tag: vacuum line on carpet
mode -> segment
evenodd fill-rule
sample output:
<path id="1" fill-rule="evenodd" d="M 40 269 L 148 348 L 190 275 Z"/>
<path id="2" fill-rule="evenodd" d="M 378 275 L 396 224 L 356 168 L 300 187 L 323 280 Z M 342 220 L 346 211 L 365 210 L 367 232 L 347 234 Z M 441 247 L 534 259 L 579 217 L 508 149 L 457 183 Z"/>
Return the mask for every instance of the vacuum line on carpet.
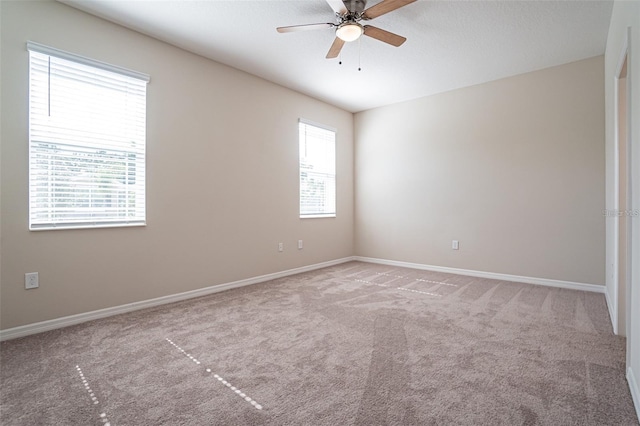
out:
<path id="1" fill-rule="evenodd" d="M 434 293 L 427 292 L 401 287 L 392 287 L 387 285 L 381 284 L 376 283 L 365 280 L 360 279 L 356 279 L 353 281 L 364 283 L 381 287 L 392 288 L 399 290 L 412 292 L 436 297 L 441 297 L 442 295 Z"/>
<path id="2" fill-rule="evenodd" d="M 400 287 L 398 287 L 396 288 L 400 290 L 407 291 L 422 294 L 439 297 L 442 296 L 434 293 L 432 293 L 426 292 L 412 289 Z"/>
<path id="3" fill-rule="evenodd" d="M 264 408 L 259 403 L 248 396 L 242 391 L 234 386 L 219 375 L 214 373 L 213 376 L 215 378 L 220 382 L 258 410 L 262 410 Z M 199 366 L 202 363 L 167 337 L 165 340 L 181 352 L 192 361 Z M 209 367 L 204 370 L 208 373 L 212 373 L 212 371 Z"/>
<path id="4" fill-rule="evenodd" d="M 425 279 L 415 278 L 414 280 L 416 281 L 429 283 L 442 285 L 454 287 L 458 287 L 458 285 L 448 283 L 444 282 L 429 280 Z M 387 273 L 376 272 L 377 276 L 378 275 L 405 279 L 403 278 L 410 278 L 404 276 L 391 274 Z"/>
<path id="5" fill-rule="evenodd" d="M 77 370 L 85 388 L 87 391 L 92 401 L 93 405 L 98 405 L 99 401 L 95 393 L 91 388 L 79 365 L 76 365 L 76 370 Z M 100 415 L 100 419 L 104 424 L 106 426 L 110 426 L 110 423 L 107 417 L 106 413 L 102 412 Z"/>

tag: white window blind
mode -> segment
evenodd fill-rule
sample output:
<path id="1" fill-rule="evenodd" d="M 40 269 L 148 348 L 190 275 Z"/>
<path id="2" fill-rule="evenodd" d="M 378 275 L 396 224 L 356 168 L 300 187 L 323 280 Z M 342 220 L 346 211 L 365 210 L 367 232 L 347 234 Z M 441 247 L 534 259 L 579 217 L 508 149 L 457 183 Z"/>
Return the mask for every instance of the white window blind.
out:
<path id="1" fill-rule="evenodd" d="M 300 174 L 300 217 L 334 217 L 336 213 L 336 178 L 335 155 L 335 131 L 300 120 L 299 125 L 299 152 Z"/>
<path id="2" fill-rule="evenodd" d="M 146 107 L 146 87 L 148 76 L 29 42 L 28 46 L 30 60 L 29 127 L 29 224 L 31 230 L 44 229 L 144 225 L 146 220 L 145 195 Z"/>

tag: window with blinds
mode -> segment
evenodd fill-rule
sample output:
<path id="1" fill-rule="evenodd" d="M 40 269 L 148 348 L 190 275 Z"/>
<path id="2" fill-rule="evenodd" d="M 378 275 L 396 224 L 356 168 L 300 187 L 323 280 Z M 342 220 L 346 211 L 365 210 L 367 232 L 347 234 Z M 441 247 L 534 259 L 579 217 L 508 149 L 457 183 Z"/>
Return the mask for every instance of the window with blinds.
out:
<path id="1" fill-rule="evenodd" d="M 27 45 L 30 60 L 29 105 L 29 224 L 30 230 L 144 225 L 146 220 L 145 195 L 146 107 L 146 85 L 150 78 L 146 75 L 30 42 Z"/>
<path id="2" fill-rule="evenodd" d="M 335 141 L 336 131 L 300 120 L 299 125 L 299 156 L 300 178 L 300 218 L 323 217 L 336 217 L 336 178 Z"/>

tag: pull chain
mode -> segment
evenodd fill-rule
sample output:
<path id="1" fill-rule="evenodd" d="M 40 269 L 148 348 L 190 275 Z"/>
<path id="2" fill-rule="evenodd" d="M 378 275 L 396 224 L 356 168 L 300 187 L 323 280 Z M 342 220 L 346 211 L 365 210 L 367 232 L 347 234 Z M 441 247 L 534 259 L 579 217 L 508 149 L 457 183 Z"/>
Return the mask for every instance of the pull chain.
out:
<path id="1" fill-rule="evenodd" d="M 361 71 L 361 38 L 362 37 L 358 38 L 358 71 Z"/>

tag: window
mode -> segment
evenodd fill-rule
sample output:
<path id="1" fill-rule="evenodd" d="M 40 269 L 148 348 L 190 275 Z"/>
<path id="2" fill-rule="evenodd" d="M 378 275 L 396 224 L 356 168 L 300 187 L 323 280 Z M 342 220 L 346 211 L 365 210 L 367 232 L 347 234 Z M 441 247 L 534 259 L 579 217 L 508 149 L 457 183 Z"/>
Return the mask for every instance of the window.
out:
<path id="1" fill-rule="evenodd" d="M 145 225 L 146 84 L 150 79 L 145 75 L 29 42 L 27 46 L 30 60 L 29 99 L 29 226 L 30 230 Z"/>
<path id="2" fill-rule="evenodd" d="M 299 125 L 299 152 L 300 174 L 300 218 L 319 217 L 336 217 L 335 137 L 335 131 L 300 120 Z"/>

